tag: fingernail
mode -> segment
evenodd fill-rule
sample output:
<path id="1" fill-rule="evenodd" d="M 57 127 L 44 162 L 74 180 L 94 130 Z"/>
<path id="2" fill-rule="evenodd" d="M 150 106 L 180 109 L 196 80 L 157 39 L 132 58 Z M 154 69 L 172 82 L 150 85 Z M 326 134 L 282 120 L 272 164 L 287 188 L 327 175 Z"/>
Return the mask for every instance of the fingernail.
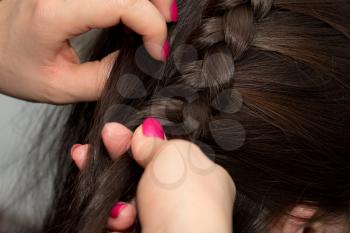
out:
<path id="1" fill-rule="evenodd" d="M 171 5 L 170 9 L 171 19 L 173 22 L 177 22 L 178 20 L 178 13 L 177 0 L 174 0 L 172 4 Z"/>
<path id="2" fill-rule="evenodd" d="M 153 118 L 148 118 L 146 119 L 145 119 L 142 125 L 143 133 L 145 136 L 150 137 L 155 137 L 159 138 L 163 140 L 165 139 L 165 136 L 163 128 L 161 124 L 157 119 Z"/>
<path id="3" fill-rule="evenodd" d="M 118 202 L 112 209 L 110 213 L 110 217 L 114 218 L 118 218 L 123 208 L 124 209 L 126 206 L 126 204 L 122 202 Z"/>
<path id="4" fill-rule="evenodd" d="M 165 42 L 162 49 L 162 56 L 164 61 L 166 61 L 168 59 L 170 51 L 170 46 L 168 41 L 165 41 Z"/>
<path id="5" fill-rule="evenodd" d="M 73 155 L 74 151 L 79 147 L 83 145 L 80 144 L 74 144 L 71 149 L 71 153 L 70 151 L 71 155 Z"/>

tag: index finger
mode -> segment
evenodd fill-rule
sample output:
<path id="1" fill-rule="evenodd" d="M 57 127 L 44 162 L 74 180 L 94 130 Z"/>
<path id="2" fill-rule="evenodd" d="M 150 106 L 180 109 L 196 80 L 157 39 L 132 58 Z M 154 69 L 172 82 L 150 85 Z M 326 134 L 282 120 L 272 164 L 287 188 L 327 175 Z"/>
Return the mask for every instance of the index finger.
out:
<path id="1" fill-rule="evenodd" d="M 121 22 L 143 37 L 144 44 L 150 55 L 159 60 L 164 60 L 167 56 L 168 45 L 166 40 L 167 36 L 167 31 L 166 20 L 154 4 L 147 0 L 92 0 L 88 1 L 84 0 L 78 1 L 60 1 L 62 12 L 60 19 L 57 19 L 69 37 L 81 34 L 93 28 L 105 28 L 113 26 Z"/>

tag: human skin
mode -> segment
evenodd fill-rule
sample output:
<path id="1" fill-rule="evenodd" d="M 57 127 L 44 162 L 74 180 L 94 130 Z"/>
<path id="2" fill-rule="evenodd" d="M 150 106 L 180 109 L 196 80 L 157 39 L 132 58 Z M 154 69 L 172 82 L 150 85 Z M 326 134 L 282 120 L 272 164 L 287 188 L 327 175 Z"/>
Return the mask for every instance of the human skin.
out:
<path id="1" fill-rule="evenodd" d="M 70 46 L 68 39 L 94 28 L 102 28 L 112 26 L 121 21 L 143 36 L 146 48 L 155 59 L 165 59 L 164 46 L 166 35 L 166 21 L 176 21 L 174 1 L 168 0 L 140 0 L 88 1 L 63 1 L 55 0 L 51 1 L 37 0 L 0 0 L 0 92 L 12 96 L 32 101 L 55 103 L 60 104 L 94 100 L 98 99 L 107 77 L 111 62 L 117 57 L 116 53 L 110 55 L 102 60 L 81 64 L 77 55 Z M 124 207 L 118 218 L 111 219 L 108 223 L 113 230 L 120 230 L 132 224 L 136 215 L 136 210 L 133 204 L 124 203 Z M 137 160 L 146 170 L 144 177 L 151 173 L 149 167 L 163 167 L 152 165 L 166 163 L 171 164 L 164 172 L 175 172 L 168 174 L 170 181 L 181 168 L 176 170 L 170 169 L 173 165 L 167 156 L 158 156 L 164 159 L 153 159 L 154 155 L 142 156 L 142 149 Z M 195 148 L 194 154 L 201 154 L 199 158 L 200 164 L 211 164 L 209 160 L 200 159 L 205 157 L 194 144 L 182 141 L 171 141 L 161 145 L 162 154 L 175 154 L 179 152 L 170 148 Z M 288 220 L 281 221 L 277 225 L 281 228 L 275 228 L 275 232 L 298 232 L 302 227 L 302 223 Z M 179 226 L 185 226 L 205 219 L 175 218 L 172 225 L 170 221 L 164 228 L 170 232 L 179 230 Z M 128 147 L 128 144 L 111 144 L 109 139 L 104 139 L 106 146 L 110 143 L 109 150 L 112 158 Z M 81 155 L 80 159 L 76 155 L 75 160 L 82 169 L 88 146 L 84 145 L 75 148 Z M 147 210 L 151 207 L 143 207 L 140 203 L 139 212 L 144 216 L 145 230 L 152 232 L 151 219 L 147 220 Z M 298 215 L 310 218 L 315 211 L 306 206 Z M 191 179 L 183 182 L 183 187 L 192 188 L 201 182 L 199 178 L 191 184 Z M 182 204 L 182 211 L 186 210 L 186 201 L 182 203 L 174 194 L 171 202 Z M 210 209 L 215 210 L 216 203 L 207 199 Z M 136 136 L 126 135 L 121 142 L 127 142 Z M 209 222 L 222 223 L 227 218 L 223 217 L 214 222 L 211 217 Z M 153 192 L 145 188 L 140 188 L 138 193 Z M 199 203 L 206 203 L 199 194 L 200 198 L 194 199 Z M 152 181 L 148 178 L 143 178 L 145 184 Z M 194 224 L 196 230 L 204 225 Z M 226 227 L 222 232 L 229 226 L 225 223 L 219 226 Z M 143 185 L 147 187 L 158 187 L 155 185 Z M 107 129 L 117 125 L 106 125 Z M 155 195 L 162 195 L 159 189 Z M 144 138 L 140 142 L 148 141 Z M 163 209 L 158 212 L 167 212 Z M 185 153 L 180 153 L 181 158 Z M 163 213 L 160 217 L 166 217 Z M 172 155 L 172 159 L 177 157 Z M 185 230 L 181 228 L 181 233 Z M 188 223 L 184 221 L 192 221 Z"/>
<path id="2" fill-rule="evenodd" d="M 122 22 L 130 28 L 142 36 L 146 48 L 153 57 L 160 60 L 166 58 L 168 50 L 166 44 L 167 30 L 166 21 L 177 21 L 177 9 L 175 0 L 119 0 L 107 1 L 91 0 L 87 1 L 83 0 L 71 1 L 53 0 L 49 1 L 41 0 L 1 0 L 0 5 L 0 92 L 7 95 L 31 101 L 61 104 L 98 100 L 111 67 L 112 61 L 116 59 L 117 53 L 112 54 L 99 61 L 88 62 L 81 64 L 78 56 L 69 43 L 69 39 L 73 37 L 88 31 L 93 28 L 106 28 Z"/>
<path id="3" fill-rule="evenodd" d="M 131 148 L 134 158 L 145 170 L 139 185 L 136 199 L 130 203 L 116 203 L 117 207 L 123 206 L 123 208 L 115 208 L 119 210 L 118 215 L 108 219 L 107 225 L 110 230 L 116 232 L 122 232 L 130 227 L 134 223 L 136 216 L 136 203 L 144 233 L 201 232 L 232 232 L 232 213 L 233 203 L 236 193 L 233 181 L 222 168 L 215 164 L 204 155 L 195 144 L 180 140 L 173 140 L 167 141 L 165 135 L 163 138 L 160 124 L 156 123 L 153 131 L 144 134 L 144 124 L 137 128 L 134 133 L 119 123 L 109 123 L 104 126 L 101 134 L 104 143 L 111 158 L 115 160 Z M 297 205 L 289 214 L 276 221 L 269 230 L 270 233 L 300 233 L 304 231 L 306 222 L 318 211 L 314 207 L 303 205 Z M 80 170 L 84 169 L 88 154 L 89 145 L 75 145 L 72 149 L 72 158 Z M 322 232 L 324 226 L 307 226 L 315 232 Z M 152 128 L 149 123 L 145 123 L 147 128 Z M 185 173 L 185 167 L 190 169 Z M 166 185 L 170 183 L 177 183 L 174 185 Z M 155 120 L 147 121 L 151 123 Z M 343 231 L 333 231 L 338 233 Z"/>
<path id="4" fill-rule="evenodd" d="M 181 140 L 166 140 L 160 125 L 155 119 L 147 119 L 134 133 L 118 123 L 107 124 L 102 131 L 102 137 L 108 151 L 113 159 L 117 158 L 127 150 L 131 148 L 135 161 L 145 169 L 137 190 L 136 201 L 137 211 L 139 215 L 143 233 L 171 233 L 175 232 L 190 233 L 196 232 L 207 233 L 217 232 L 228 233 L 232 232 L 232 213 L 236 190 L 233 180 L 223 168 L 209 160 L 197 146 L 189 142 Z M 107 225 L 110 230 L 122 232 L 133 224 L 136 210 L 135 203 L 122 203 L 126 205 L 118 218 L 109 217 Z M 73 146 L 72 157 L 80 169 L 84 168 L 87 155 L 88 145 Z M 117 138 L 123 140 L 115 140 Z"/>

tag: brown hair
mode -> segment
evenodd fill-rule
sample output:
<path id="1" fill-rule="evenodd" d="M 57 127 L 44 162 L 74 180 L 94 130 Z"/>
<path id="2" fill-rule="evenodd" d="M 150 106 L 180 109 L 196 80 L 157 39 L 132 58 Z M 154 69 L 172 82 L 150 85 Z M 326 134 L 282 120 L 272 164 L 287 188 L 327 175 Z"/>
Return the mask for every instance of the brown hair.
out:
<path id="1" fill-rule="evenodd" d="M 168 138 L 183 138 L 194 141 L 213 159 L 231 174 L 236 184 L 238 193 L 233 215 L 235 233 L 259 233 L 267 231 L 273 222 L 299 203 L 317 207 L 319 211 L 315 218 L 331 216 L 349 216 L 350 196 L 350 92 L 349 88 L 350 60 L 350 2 L 343 0 L 274 0 L 201 0 L 178 1 L 181 16 L 178 24 L 169 26 L 172 49 L 170 59 L 164 64 L 152 60 L 142 47 L 140 38 L 120 25 L 104 31 L 97 43 L 90 59 L 100 59 L 110 52 L 120 49 L 120 55 L 114 66 L 101 100 L 96 103 L 81 103 L 74 107 L 65 126 L 57 166 L 54 203 L 46 220 L 43 232 L 79 233 L 102 232 L 111 207 L 119 200 L 129 201 L 135 194 L 135 190 L 142 171 L 127 154 L 115 162 L 111 161 L 101 141 L 100 132 L 106 122 L 117 121 L 127 125 L 131 129 L 135 129 L 145 117 L 152 116 L 162 120 Z M 75 143 L 91 143 L 93 147 L 87 167 L 81 174 L 69 159 L 69 147 Z M 140 231 L 137 225 L 133 231 Z"/>

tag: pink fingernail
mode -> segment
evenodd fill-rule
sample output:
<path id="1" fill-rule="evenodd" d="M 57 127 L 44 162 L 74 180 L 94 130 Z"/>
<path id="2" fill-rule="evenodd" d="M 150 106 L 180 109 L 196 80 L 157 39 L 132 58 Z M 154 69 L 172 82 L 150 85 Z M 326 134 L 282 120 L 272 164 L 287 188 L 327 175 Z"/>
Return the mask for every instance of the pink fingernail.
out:
<path id="1" fill-rule="evenodd" d="M 79 147 L 83 145 L 80 144 L 74 144 L 71 149 L 71 153 L 70 151 L 71 155 L 73 155 L 74 151 Z"/>
<path id="2" fill-rule="evenodd" d="M 148 118 L 146 119 L 145 119 L 142 125 L 143 133 L 145 136 L 150 137 L 155 137 L 159 138 L 163 140 L 165 139 L 165 136 L 163 128 L 161 124 L 157 119 L 153 118 Z"/>
<path id="3" fill-rule="evenodd" d="M 178 13 L 177 0 L 174 0 L 172 4 L 171 5 L 170 9 L 171 19 L 173 22 L 177 22 L 178 20 Z"/>
<path id="4" fill-rule="evenodd" d="M 126 204 L 122 202 L 118 202 L 112 209 L 110 213 L 110 217 L 114 218 L 118 218 L 123 208 L 124 209 L 126 206 Z"/>
<path id="5" fill-rule="evenodd" d="M 168 59 L 170 51 L 170 46 L 168 41 L 165 41 L 164 46 L 163 44 L 162 55 L 164 61 Z"/>

